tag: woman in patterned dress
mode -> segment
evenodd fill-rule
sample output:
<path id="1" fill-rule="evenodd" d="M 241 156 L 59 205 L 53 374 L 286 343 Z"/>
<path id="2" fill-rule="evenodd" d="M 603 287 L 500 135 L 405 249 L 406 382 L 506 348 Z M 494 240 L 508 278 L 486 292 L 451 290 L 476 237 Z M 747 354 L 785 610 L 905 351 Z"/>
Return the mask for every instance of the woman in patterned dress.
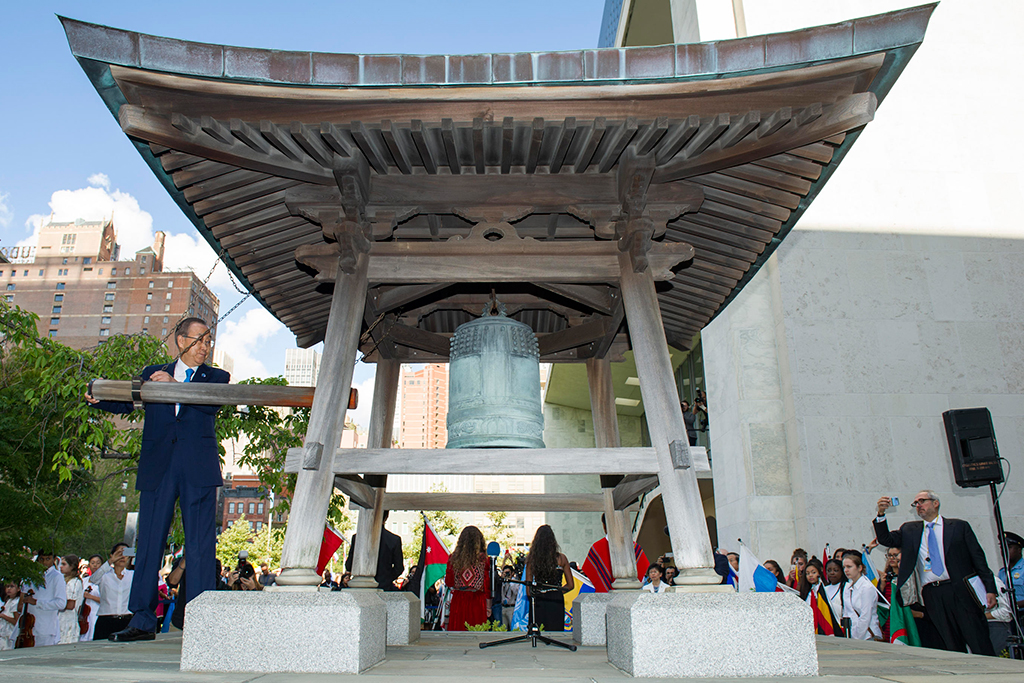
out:
<path id="1" fill-rule="evenodd" d="M 79 641 L 80 631 L 78 616 L 83 600 L 84 586 L 79 574 L 80 558 L 75 555 L 67 555 L 61 559 L 59 567 L 66 581 L 67 602 L 65 608 L 59 612 L 60 644 L 75 643 Z"/>
<path id="2" fill-rule="evenodd" d="M 489 566 L 489 559 L 486 554 L 486 544 L 481 532 L 476 526 L 468 526 L 461 533 L 454 551 L 448 561 L 444 583 L 453 591 L 449 610 L 448 631 L 465 631 L 467 627 L 483 624 L 488 620 L 488 608 L 490 595 Z"/>

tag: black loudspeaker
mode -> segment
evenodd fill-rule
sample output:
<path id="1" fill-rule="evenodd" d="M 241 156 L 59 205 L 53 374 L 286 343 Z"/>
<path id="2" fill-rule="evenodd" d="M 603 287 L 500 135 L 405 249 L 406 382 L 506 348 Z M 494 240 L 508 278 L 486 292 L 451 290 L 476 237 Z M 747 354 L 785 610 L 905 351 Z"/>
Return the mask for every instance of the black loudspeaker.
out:
<path id="1" fill-rule="evenodd" d="M 955 480 L 959 487 L 978 487 L 1002 483 L 1004 479 L 999 457 L 991 416 L 987 407 L 945 411 L 943 415 Z"/>

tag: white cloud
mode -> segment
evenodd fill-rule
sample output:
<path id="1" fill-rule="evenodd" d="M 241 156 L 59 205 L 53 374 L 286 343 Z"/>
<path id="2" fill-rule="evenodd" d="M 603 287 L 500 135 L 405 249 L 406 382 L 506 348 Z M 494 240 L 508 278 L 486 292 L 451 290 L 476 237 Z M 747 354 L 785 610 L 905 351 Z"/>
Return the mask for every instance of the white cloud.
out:
<path id="1" fill-rule="evenodd" d="M 234 291 L 230 282 L 227 267 L 220 262 L 214 270 L 214 265 L 217 260 L 217 255 L 205 240 L 198 237 L 183 233 L 167 234 L 165 242 L 164 270 L 192 270 L 201 280 L 206 281 L 209 275 L 208 286 L 215 289 Z"/>
<path id="2" fill-rule="evenodd" d="M 19 246 L 36 245 L 39 227 L 51 220 L 58 222 L 73 221 L 79 218 L 89 221 L 97 221 L 113 217 L 117 238 L 123 258 L 132 258 L 136 251 L 153 244 L 153 216 L 140 208 L 137 200 L 131 195 L 118 190 L 110 191 L 103 187 L 88 187 L 74 190 L 59 190 L 53 193 L 50 200 L 51 216 L 36 214 L 29 217 L 25 225 L 34 231 L 30 237 L 18 242 Z"/>
<path id="3" fill-rule="evenodd" d="M 219 349 L 231 356 L 234 362 L 234 371 L 231 379 L 236 382 L 253 377 L 265 377 L 269 374 L 264 364 L 256 357 L 263 342 L 286 328 L 281 323 L 263 308 L 249 310 L 238 322 L 226 321 L 219 324 L 216 343 Z"/>
<path id="4" fill-rule="evenodd" d="M 96 173 L 88 177 L 87 181 L 91 186 L 98 187 L 102 187 L 108 190 L 110 189 L 110 179 L 105 173 Z"/>
<path id="5" fill-rule="evenodd" d="M 8 193 L 0 193 L 0 227 L 5 227 L 9 226 L 13 218 L 13 212 L 10 208 L 7 202 L 9 195 Z"/>

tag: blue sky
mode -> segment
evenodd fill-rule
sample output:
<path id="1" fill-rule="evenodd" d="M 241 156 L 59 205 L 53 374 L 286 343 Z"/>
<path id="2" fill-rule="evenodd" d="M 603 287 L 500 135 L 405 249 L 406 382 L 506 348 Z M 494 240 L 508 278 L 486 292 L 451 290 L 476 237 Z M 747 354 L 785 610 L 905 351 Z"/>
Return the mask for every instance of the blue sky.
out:
<path id="1" fill-rule="evenodd" d="M 31 238 L 35 225 L 55 210 L 58 220 L 70 213 L 114 214 L 126 252 L 147 245 L 155 229 L 170 233 L 169 250 L 179 248 L 177 262 L 192 265 L 203 279 L 210 271 L 206 247 L 127 140 L 72 56 L 56 14 L 136 31 L 196 41 L 268 48 L 358 53 L 463 53 L 583 49 L 596 46 L 604 0 L 520 0 L 504 3 L 464 2 L 327 2 L 314 4 L 253 1 L 244 3 L 192 2 L 5 2 L 0 39 L 0 64 L 4 65 L 0 95 L 0 246 L 13 246 Z M 294 346 L 294 337 L 248 301 L 221 324 L 221 336 L 241 362 L 235 374 L 282 374 L 284 350 Z M 239 300 L 220 265 L 211 281 L 224 313 Z M 373 376 L 372 366 L 357 366 L 354 383 L 364 384 Z"/>

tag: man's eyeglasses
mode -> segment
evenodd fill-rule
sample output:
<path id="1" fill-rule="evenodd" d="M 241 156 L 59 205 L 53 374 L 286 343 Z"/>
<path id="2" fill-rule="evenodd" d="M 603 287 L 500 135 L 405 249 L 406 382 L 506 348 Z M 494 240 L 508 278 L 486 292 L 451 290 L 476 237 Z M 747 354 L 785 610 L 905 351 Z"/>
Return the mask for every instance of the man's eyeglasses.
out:
<path id="1" fill-rule="evenodd" d="M 193 337 L 186 335 L 180 335 L 184 338 L 194 340 L 193 345 L 196 344 L 203 345 L 209 347 L 213 347 L 215 343 L 211 338 L 207 336 L 199 337 Z"/>
<path id="2" fill-rule="evenodd" d="M 916 500 L 911 503 L 911 507 L 917 508 L 921 505 L 928 501 L 934 501 L 934 498 L 925 498 L 923 499 Z"/>

